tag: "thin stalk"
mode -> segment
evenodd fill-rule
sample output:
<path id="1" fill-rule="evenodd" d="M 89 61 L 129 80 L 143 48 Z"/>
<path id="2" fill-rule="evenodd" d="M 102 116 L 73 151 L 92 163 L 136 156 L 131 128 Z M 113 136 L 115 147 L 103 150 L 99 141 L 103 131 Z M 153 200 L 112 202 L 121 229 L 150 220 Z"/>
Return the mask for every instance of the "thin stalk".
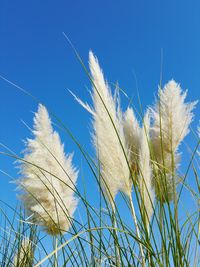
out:
<path id="1" fill-rule="evenodd" d="M 164 215 L 163 211 L 164 207 L 163 208 L 163 203 L 160 202 L 159 205 L 159 216 L 160 224 L 160 228 L 161 234 L 162 232 L 165 238 L 165 231 L 164 222 L 164 218 L 163 214 Z M 161 254 L 163 266 L 165 266 L 164 264 L 165 262 L 166 266 L 168 266 L 167 261 L 166 253 L 166 249 L 164 245 L 164 240 L 162 237 L 161 242 Z"/>
<path id="2" fill-rule="evenodd" d="M 55 255 L 54 256 L 54 267 L 58 267 L 58 250 L 57 252 L 58 244 L 58 238 L 56 235 L 54 242 Z"/>
<path id="3" fill-rule="evenodd" d="M 116 229 L 118 228 L 117 226 L 117 222 L 115 210 L 115 206 L 116 205 L 112 204 L 113 220 L 113 229 L 114 227 L 113 234 L 115 246 L 116 260 L 116 266 L 120 267 L 118 266 L 120 266 L 120 253 L 118 243 L 118 234 Z"/>
<path id="4" fill-rule="evenodd" d="M 140 232 L 139 229 L 138 225 L 135 211 L 133 203 L 131 191 L 129 195 L 130 204 L 131 212 L 133 219 L 136 230 L 136 235 L 139 240 L 141 240 Z M 142 259 L 142 266 L 145 267 L 145 258 L 143 248 L 141 243 L 139 241 L 139 246 Z"/>

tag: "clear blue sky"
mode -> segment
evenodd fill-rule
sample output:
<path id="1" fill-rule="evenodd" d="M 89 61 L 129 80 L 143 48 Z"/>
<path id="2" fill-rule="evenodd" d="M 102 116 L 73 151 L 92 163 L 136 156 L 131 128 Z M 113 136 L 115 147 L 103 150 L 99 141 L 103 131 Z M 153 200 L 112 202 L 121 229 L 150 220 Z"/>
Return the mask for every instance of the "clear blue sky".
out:
<path id="1" fill-rule="evenodd" d="M 84 100 L 91 102 L 86 87 L 91 85 L 67 41 L 63 37 L 62 32 L 66 32 L 87 65 L 88 52 L 91 48 L 98 57 L 107 79 L 112 82 L 118 81 L 120 86 L 131 96 L 137 105 L 136 87 L 133 72 L 135 72 L 138 80 L 140 97 L 144 107 L 152 103 L 159 83 L 160 73 L 160 59 L 161 49 L 163 49 L 163 83 L 172 78 L 179 82 L 184 89 L 188 89 L 188 100 L 194 100 L 199 99 L 200 83 L 200 1 L 196 0 L 161 1 L 127 0 L 104 0 L 54 1 L 48 0 L 20 1 L 1 0 L 0 7 L 0 74 L 21 86 L 33 94 L 55 112 L 71 130 L 80 142 L 90 149 L 89 138 L 90 119 L 88 114 L 76 103 L 68 92 L 67 88 L 73 91 Z M 32 124 L 32 111 L 36 111 L 37 105 L 33 100 L 2 80 L 0 80 L 0 141 L 18 153 L 23 149 L 23 139 L 31 135 L 21 121 L 22 118 L 30 127 Z M 0 190 L 0 198 L 11 204 L 16 203 L 14 185 L 8 183 L 8 178 L 0 174 L 1 183 Z M 61 133 L 67 152 L 75 151 L 75 161 L 77 165 L 81 164 L 82 159 L 75 146 L 67 135 Z M 15 177 L 17 172 L 13 167 L 12 160 L 1 156 L 0 161 L 0 168 Z M 193 125 L 195 130 L 199 118 L 199 107 L 197 107 L 195 120 Z M 86 169 L 84 173 L 89 184 L 90 175 Z M 193 146 L 192 139 L 187 137 L 188 142 Z M 127 102 L 123 99 L 125 107 Z"/>

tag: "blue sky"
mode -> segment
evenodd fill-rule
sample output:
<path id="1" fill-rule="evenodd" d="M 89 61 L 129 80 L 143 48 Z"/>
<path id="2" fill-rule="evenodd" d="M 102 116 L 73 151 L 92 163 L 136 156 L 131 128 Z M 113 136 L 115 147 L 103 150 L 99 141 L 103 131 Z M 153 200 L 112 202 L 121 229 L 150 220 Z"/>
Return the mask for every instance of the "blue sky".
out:
<path id="1" fill-rule="evenodd" d="M 133 98 L 134 105 L 138 106 L 134 72 L 137 78 L 140 97 L 144 108 L 153 103 L 159 82 L 160 74 L 161 48 L 163 52 L 163 83 L 173 78 L 180 83 L 183 89 L 188 89 L 188 100 L 194 100 L 199 99 L 200 77 L 200 2 L 196 0 L 186 1 L 162 1 L 108 0 L 62 1 L 39 0 L 29 1 L 21 0 L 17 1 L 1 0 L 0 7 L 0 74 L 26 89 L 39 99 L 58 115 L 74 134 L 81 144 L 91 149 L 89 139 L 90 117 L 73 99 L 66 89 L 74 91 L 82 99 L 91 102 L 87 89 L 90 84 L 70 45 L 63 36 L 62 31 L 67 34 L 79 52 L 86 65 L 88 61 L 88 53 L 90 49 L 97 55 L 106 77 L 111 82 L 118 81 L 120 86 Z M 32 123 L 33 111 L 37 110 L 37 104 L 32 99 L 4 81 L 0 78 L 0 94 L 1 98 L 0 111 L 0 142 L 6 145 L 17 153 L 23 150 L 23 139 L 30 135 L 29 131 L 20 120 L 24 120 L 30 127 Z M 0 174 L 1 183 L 0 190 L 1 199 L 12 205 L 16 202 L 14 187 L 6 176 Z M 64 132 L 60 132 L 66 147 L 66 152 L 75 151 L 75 163 L 78 165 L 82 164 L 82 158 L 76 147 L 68 136 Z M 17 171 L 13 166 L 13 160 L 1 156 L 0 163 L 0 169 L 7 171 L 12 177 L 17 177 Z M 199 120 L 199 107 L 197 107 L 195 120 L 193 124 L 194 130 Z M 89 186 L 91 177 L 86 168 L 83 172 Z M 186 141 L 194 148 L 194 140 L 188 136 Z M 127 106 L 127 100 L 123 98 L 123 106 Z"/>

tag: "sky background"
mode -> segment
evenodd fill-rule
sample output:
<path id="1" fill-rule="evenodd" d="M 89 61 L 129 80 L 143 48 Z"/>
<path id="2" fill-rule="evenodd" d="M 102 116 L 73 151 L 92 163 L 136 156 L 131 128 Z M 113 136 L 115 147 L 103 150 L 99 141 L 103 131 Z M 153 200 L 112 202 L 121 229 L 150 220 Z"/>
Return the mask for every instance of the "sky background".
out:
<path id="1" fill-rule="evenodd" d="M 196 0 L 186 1 L 165 1 L 105 0 L 97 1 L 93 0 L 65 1 L 38 0 L 30 1 L 21 0 L 17 1 L 1 0 L 0 5 L 0 74 L 28 91 L 35 96 L 56 114 L 73 133 L 80 143 L 92 152 L 89 131 L 91 122 L 89 114 L 80 107 L 69 93 L 67 89 L 71 90 L 84 101 L 91 103 L 87 88 L 91 87 L 86 75 L 69 44 L 64 37 L 62 32 L 66 33 L 78 51 L 86 65 L 88 65 L 88 53 L 90 49 L 96 54 L 109 82 L 114 82 L 118 81 L 120 86 L 133 100 L 134 105 L 138 107 L 137 93 L 134 72 L 137 78 L 140 97 L 144 109 L 153 103 L 157 90 L 160 78 L 161 50 L 163 50 L 163 84 L 172 78 L 181 83 L 182 89 L 188 89 L 188 101 L 199 99 L 200 85 L 200 1 Z M 0 141 L 18 154 L 24 149 L 23 141 L 26 137 L 31 136 L 29 131 L 24 125 L 21 120 L 32 126 L 33 112 L 37 110 L 37 103 L 31 98 L 4 81 L 0 78 L 0 130 Z M 4 175 L 0 174 L 1 183 L 0 190 L 0 198 L 7 203 L 15 206 L 16 200 L 15 185 L 9 183 L 10 179 Z M 78 166 L 86 166 L 75 145 L 67 134 L 60 131 L 67 152 L 75 151 L 74 163 Z M 0 169 L 9 173 L 13 178 L 17 178 L 17 171 L 14 167 L 13 160 L 4 156 L 0 156 Z M 83 167 L 80 173 L 85 177 L 91 197 L 95 199 L 93 193 L 91 179 L 93 179 L 87 168 Z M 193 125 L 195 131 L 199 120 L 199 105 L 195 111 L 196 116 Z M 185 141 L 193 148 L 195 144 L 194 137 L 188 136 Z M 122 96 L 123 108 L 128 105 L 127 99 Z M 77 184 L 81 189 L 81 178 Z M 182 164 L 184 169 L 184 159 Z"/>

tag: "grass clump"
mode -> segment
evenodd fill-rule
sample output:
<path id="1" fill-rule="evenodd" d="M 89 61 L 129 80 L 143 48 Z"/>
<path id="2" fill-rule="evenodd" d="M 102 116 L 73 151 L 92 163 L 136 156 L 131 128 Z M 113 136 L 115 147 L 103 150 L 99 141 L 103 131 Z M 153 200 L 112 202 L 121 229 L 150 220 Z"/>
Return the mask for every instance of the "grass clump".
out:
<path id="1" fill-rule="evenodd" d="M 97 157 L 92 156 L 78 141 L 60 119 L 41 104 L 34 117 L 33 138 L 26 141 L 26 147 L 23 158 L 15 155 L 12 151 L 0 152 L 3 156 L 9 156 L 16 160 L 19 166 L 21 175 L 17 181 L 22 203 L 26 210 L 12 209 L 13 219 L 1 209 L 1 254 L 0 258 L 1 266 L 110 266 L 177 266 L 199 266 L 199 233 L 200 229 L 199 210 L 199 194 L 200 190 L 199 175 L 199 165 L 194 161 L 198 158 L 199 132 L 197 132 L 197 144 L 188 161 L 186 173 L 181 175 L 180 168 L 181 160 L 179 148 L 185 137 L 190 131 L 190 126 L 194 116 L 193 112 L 196 102 L 189 103 L 185 101 L 187 95 L 175 81 L 168 82 L 163 88 L 159 88 L 158 95 L 155 105 L 147 109 L 145 113 L 137 112 L 138 116 L 130 104 L 123 113 L 120 102 L 120 88 L 116 86 L 114 94 L 105 79 L 96 57 L 90 51 L 89 58 L 90 74 L 76 51 L 75 51 L 92 84 L 91 94 L 93 105 L 89 106 L 73 94 L 75 98 L 92 116 L 92 128 L 91 137 Z M 90 182 L 98 187 L 95 200 L 98 204 L 94 204 L 94 196 L 90 197 L 85 178 L 81 182 L 77 169 L 72 163 L 72 155 L 65 154 L 63 145 L 58 134 L 53 128 L 50 116 L 54 120 L 58 127 L 69 135 L 78 148 L 93 178 Z M 192 211 L 185 206 L 186 199 L 191 202 L 194 207 Z M 189 181 L 193 180 L 193 188 Z"/>

